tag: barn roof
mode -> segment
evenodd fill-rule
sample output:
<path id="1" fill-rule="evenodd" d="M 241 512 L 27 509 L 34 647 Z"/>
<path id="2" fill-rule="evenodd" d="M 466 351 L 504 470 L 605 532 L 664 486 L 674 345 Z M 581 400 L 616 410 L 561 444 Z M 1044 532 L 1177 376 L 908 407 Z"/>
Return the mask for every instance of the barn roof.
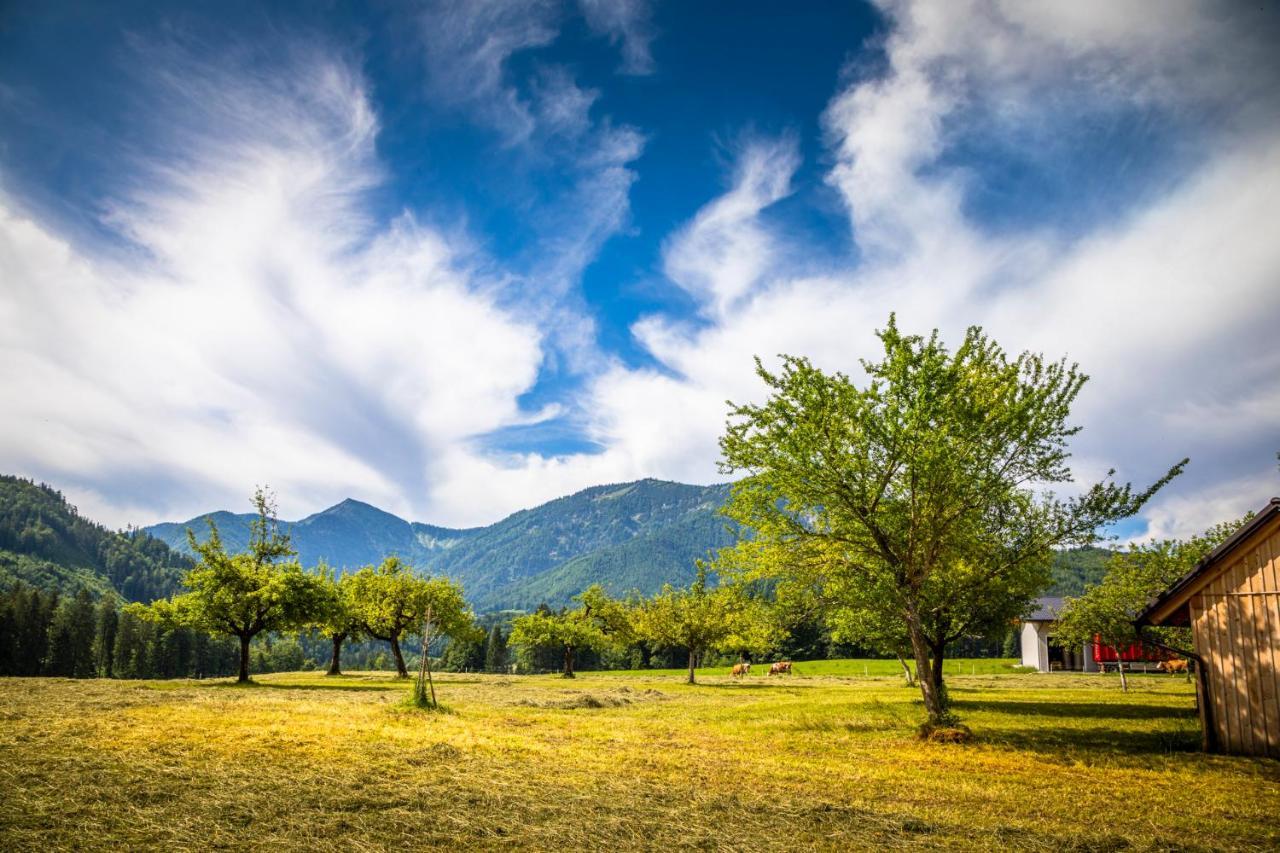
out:
<path id="1" fill-rule="evenodd" d="M 1260 528 L 1280 512 L 1280 497 L 1273 497 L 1268 504 L 1235 533 L 1198 562 L 1190 571 L 1152 601 L 1138 616 L 1135 622 L 1138 626 L 1170 624 L 1172 619 L 1177 616 L 1191 595 L 1197 580 L 1247 540 Z"/>
<path id="2" fill-rule="evenodd" d="M 1035 601 L 1035 610 L 1023 621 L 1056 621 L 1065 603 L 1065 599 L 1061 597 L 1041 597 Z"/>

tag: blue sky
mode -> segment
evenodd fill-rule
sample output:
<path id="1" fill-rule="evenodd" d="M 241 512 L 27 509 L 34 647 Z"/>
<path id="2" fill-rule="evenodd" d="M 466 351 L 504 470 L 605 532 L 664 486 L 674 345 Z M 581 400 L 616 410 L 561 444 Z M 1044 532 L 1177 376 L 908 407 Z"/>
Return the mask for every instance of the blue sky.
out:
<path id="1" fill-rule="evenodd" d="M 182 518 L 216 507 L 240 508 L 256 482 L 275 486 L 286 515 L 303 515 L 350 495 L 434 524 L 477 524 L 591 484 L 645 477 L 713 482 L 725 400 L 758 397 L 750 357 L 792 352 L 855 374 L 890 310 L 907 328 L 955 337 L 980 323 L 1008 347 L 1073 358 L 1094 377 L 1077 408 L 1076 472 L 1086 483 L 1110 470 L 1144 483 L 1186 455 L 1193 465 L 1125 534 L 1185 533 L 1256 507 L 1280 489 L 1280 356 L 1265 344 L 1280 319 L 1280 109 L 1276 108 L 1278 8 L 1171 3 L 1157 19 L 1143 3 L 1009 4 L 693 4 L 570 0 L 535 3 L 258 4 L 46 3 L 6 9 L 0 39 L 0 381 L 11 411 L 0 428 L 0 468 L 54 482 L 91 514 L 116 525 Z"/>

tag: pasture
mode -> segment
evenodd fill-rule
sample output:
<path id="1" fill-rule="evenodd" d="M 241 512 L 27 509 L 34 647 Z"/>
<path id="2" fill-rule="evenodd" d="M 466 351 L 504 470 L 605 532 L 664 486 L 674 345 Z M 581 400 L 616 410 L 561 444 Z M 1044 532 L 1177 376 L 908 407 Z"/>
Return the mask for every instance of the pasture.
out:
<path id="1" fill-rule="evenodd" d="M 378 672 L 331 678 L 309 673 L 258 676 L 256 685 L 223 682 L 0 679 L 0 849 L 111 848 L 370 850 L 441 847 L 617 850 L 689 847 L 701 849 L 1014 848 L 1022 850 L 1217 849 L 1264 850 L 1280 847 L 1280 763 L 1200 754 L 1192 690 L 1180 677 L 1134 677 L 1130 694 L 1120 693 L 1115 676 L 1015 674 L 1001 662 L 955 662 L 947 669 L 954 705 L 977 738 L 965 746 L 922 743 L 913 734 L 923 715 L 917 691 L 903 686 L 894 661 L 798 663 L 795 676 L 732 681 L 722 670 L 700 672 L 701 685 L 685 686 L 681 672 L 584 673 L 571 682 L 551 676 L 444 675 L 436 682 L 446 713 L 421 712 L 402 705 L 409 686 Z"/>

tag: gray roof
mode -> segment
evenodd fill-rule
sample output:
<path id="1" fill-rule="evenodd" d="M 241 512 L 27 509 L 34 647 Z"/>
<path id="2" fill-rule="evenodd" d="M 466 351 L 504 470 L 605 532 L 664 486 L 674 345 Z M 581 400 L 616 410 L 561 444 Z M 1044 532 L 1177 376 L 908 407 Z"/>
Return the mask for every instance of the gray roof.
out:
<path id="1" fill-rule="evenodd" d="M 1061 597 L 1040 597 L 1035 602 L 1035 608 L 1025 621 L 1055 621 L 1063 608 L 1065 599 Z"/>

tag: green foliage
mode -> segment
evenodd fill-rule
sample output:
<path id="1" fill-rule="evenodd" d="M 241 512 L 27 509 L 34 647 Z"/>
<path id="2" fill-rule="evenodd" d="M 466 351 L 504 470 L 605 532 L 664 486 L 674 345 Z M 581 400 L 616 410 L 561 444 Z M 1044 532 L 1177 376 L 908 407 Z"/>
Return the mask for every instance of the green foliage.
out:
<path id="1" fill-rule="evenodd" d="M 487 637 L 484 655 L 484 668 L 486 672 L 495 673 L 506 672 L 508 665 L 508 642 L 499 625 L 494 624 Z"/>
<path id="2" fill-rule="evenodd" d="M 1105 577 L 1078 597 L 1067 601 L 1059 618 L 1055 633 L 1059 642 L 1065 645 L 1078 645 L 1092 641 L 1096 634 L 1106 645 L 1121 649 L 1141 640 L 1142 636 L 1134 621 L 1147 603 L 1191 570 L 1195 564 L 1247 522 L 1247 517 L 1238 521 L 1216 525 L 1201 535 L 1182 540 L 1162 540 L 1133 546 L 1127 551 L 1115 554 L 1108 562 Z M 1148 629 L 1155 639 L 1176 647 L 1191 648 L 1189 630 L 1184 628 Z"/>
<path id="3" fill-rule="evenodd" d="M 1092 543 L 1099 528 L 1135 513 L 1162 485 L 1181 471 L 1184 460 L 1151 488 L 1135 494 L 1130 486 L 1101 481 L 1069 500 L 1030 488 L 1071 481 L 1066 443 L 1079 429 L 1067 424 L 1071 405 L 1087 378 L 1075 367 L 1028 352 L 1011 358 L 975 326 L 953 354 L 937 338 L 902 335 L 893 317 L 879 336 L 885 353 L 879 362 L 862 362 L 868 381 L 860 387 L 843 374 L 825 374 L 805 359 L 785 356 L 781 373 L 770 373 L 757 361 L 757 373 L 772 392 L 765 404 L 733 406 L 721 445 L 724 473 L 743 473 L 724 512 L 756 536 L 722 557 L 716 567 L 747 580 L 766 578 L 823 601 L 833 624 L 846 634 L 880 642 L 895 621 L 901 623 L 910 642 L 930 720 L 938 724 L 946 709 L 940 663 L 950 642 L 1003 630 L 1049 582 L 1054 548 Z"/>
<path id="4" fill-rule="evenodd" d="M 1115 552 L 1110 549 L 1089 545 L 1061 550 L 1055 552 L 1051 568 L 1052 583 L 1046 591 L 1047 595 L 1069 597 L 1080 595 L 1087 588 L 1100 582 L 1106 573 L 1108 562 Z"/>
<path id="5" fill-rule="evenodd" d="M 555 647 L 563 651 L 564 677 L 574 677 L 575 657 L 579 649 L 591 649 L 599 651 L 625 644 L 631 638 L 631 622 L 625 607 L 621 602 L 608 596 L 599 585 L 587 589 L 576 597 L 577 607 L 553 613 L 544 608 L 513 620 L 509 644 L 526 649 Z"/>
<path id="6" fill-rule="evenodd" d="M 94 647 L 96 623 L 94 603 L 88 591 L 81 588 L 74 597 L 64 599 L 54 615 L 48 630 L 49 639 L 48 656 L 44 666 L 46 674 L 58 676 L 81 678 L 91 677 L 96 674 Z"/>
<path id="7" fill-rule="evenodd" d="M 259 514 L 252 527 L 248 548 L 246 552 L 229 556 L 223 546 L 215 523 L 209 519 L 210 533 L 207 541 L 199 542 L 192 533 L 189 541 L 200 562 L 182 580 L 187 592 L 136 610 L 137 615 L 167 626 L 181 626 L 211 633 L 238 637 L 242 647 L 241 682 L 249 679 L 249 642 L 261 632 L 296 630 L 312 625 L 321 617 L 328 600 L 326 583 L 321 577 L 304 572 L 296 560 L 287 559 L 294 555 L 288 536 L 279 530 L 270 496 L 260 489 L 253 498 Z"/>
<path id="8" fill-rule="evenodd" d="M 366 566 L 349 578 L 351 606 L 365 633 L 390 643 L 399 675 L 407 677 L 408 673 L 400 647 L 400 640 L 407 630 L 421 627 L 430 615 L 433 635 L 443 635 L 455 639 L 467 639 L 479 634 L 470 606 L 466 601 L 460 585 L 444 577 L 421 578 L 397 558 L 389 557 L 376 567 Z"/>
<path id="9" fill-rule="evenodd" d="M 762 602 L 741 590 L 726 587 L 708 588 L 706 567 L 699 563 L 694 581 L 689 587 L 677 589 L 667 585 L 657 595 L 637 603 L 632 617 L 636 635 L 658 648 L 684 648 L 688 655 L 688 682 L 694 684 L 697 661 L 708 651 L 720 649 L 742 652 L 766 650 L 777 641 L 776 623 L 769 619 Z"/>
<path id="10" fill-rule="evenodd" d="M 176 591 L 182 572 L 193 564 L 189 558 L 171 551 L 164 543 L 138 530 L 116 532 L 87 520 L 54 489 L 18 477 L 0 476 L 0 588 L 8 588 L 17 580 L 45 589 L 59 589 L 70 592 L 82 586 L 97 596 L 114 590 L 127 600 L 149 601 Z"/>

